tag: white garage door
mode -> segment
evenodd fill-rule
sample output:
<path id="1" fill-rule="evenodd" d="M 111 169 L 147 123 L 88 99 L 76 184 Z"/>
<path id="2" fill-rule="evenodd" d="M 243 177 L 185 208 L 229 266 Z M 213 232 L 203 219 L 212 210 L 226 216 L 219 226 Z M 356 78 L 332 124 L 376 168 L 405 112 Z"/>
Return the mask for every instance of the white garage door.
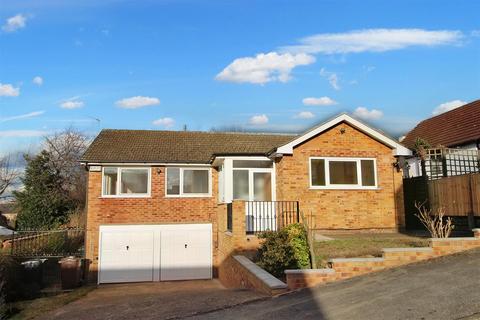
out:
<path id="1" fill-rule="evenodd" d="M 176 225 L 116 225 L 100 226 L 99 269 L 99 283 L 156 281 L 202 279 L 210 279 L 212 275 L 212 229 L 211 224 L 178 224 Z"/>

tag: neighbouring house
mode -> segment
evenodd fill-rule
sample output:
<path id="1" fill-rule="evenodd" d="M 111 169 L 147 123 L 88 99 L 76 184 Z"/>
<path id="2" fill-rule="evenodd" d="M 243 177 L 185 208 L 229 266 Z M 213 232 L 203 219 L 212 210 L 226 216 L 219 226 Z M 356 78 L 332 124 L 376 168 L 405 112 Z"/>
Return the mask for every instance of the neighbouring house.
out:
<path id="1" fill-rule="evenodd" d="M 255 235 L 259 231 L 274 230 L 284 225 L 300 221 L 304 215 L 309 217 L 312 228 L 324 230 L 396 230 L 404 226 L 402 175 L 397 158 L 411 155 L 411 151 L 383 133 L 344 113 L 299 135 L 211 132 L 125 130 L 102 130 L 81 159 L 88 172 L 88 186 L 86 256 L 90 261 L 90 277 L 100 283 L 200 279 L 217 276 L 226 283 L 232 272 L 226 261 L 232 252 L 257 248 L 258 240 Z"/>
<path id="2" fill-rule="evenodd" d="M 422 163 L 420 157 L 416 156 L 407 159 L 407 170 L 403 170 L 406 177 L 413 177 L 425 175 L 431 177 L 449 176 L 480 171 L 479 165 L 480 153 L 480 99 L 433 117 L 422 121 L 401 140 L 402 144 L 413 150 L 415 149 L 417 138 L 427 142 L 430 148 L 425 155 L 428 164 L 422 168 Z"/>

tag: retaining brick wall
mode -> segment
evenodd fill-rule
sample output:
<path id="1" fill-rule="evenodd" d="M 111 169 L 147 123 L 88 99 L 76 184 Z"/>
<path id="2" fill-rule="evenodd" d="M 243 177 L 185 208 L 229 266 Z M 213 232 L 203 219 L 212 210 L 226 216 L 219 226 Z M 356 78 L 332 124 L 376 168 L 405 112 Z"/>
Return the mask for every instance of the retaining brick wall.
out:
<path id="1" fill-rule="evenodd" d="M 293 270 L 286 270 L 287 282 L 289 289 L 293 290 L 317 285 L 329 282 L 346 279 L 368 273 L 379 271 L 390 268 L 434 258 L 476 248 L 480 248 L 480 229 L 474 229 L 474 237 L 462 238 L 430 239 L 430 247 L 412 248 L 391 248 L 383 249 L 383 255 L 379 258 L 349 258 L 333 259 L 329 260 L 329 268 L 319 269 Z"/>
<path id="2" fill-rule="evenodd" d="M 230 275 L 229 279 L 229 283 L 232 287 L 239 288 L 246 288 L 270 295 L 275 295 L 283 293 L 287 291 L 287 285 L 264 270 L 262 269 L 250 260 L 244 256 L 238 255 L 229 257 L 228 262 L 228 267 Z"/>

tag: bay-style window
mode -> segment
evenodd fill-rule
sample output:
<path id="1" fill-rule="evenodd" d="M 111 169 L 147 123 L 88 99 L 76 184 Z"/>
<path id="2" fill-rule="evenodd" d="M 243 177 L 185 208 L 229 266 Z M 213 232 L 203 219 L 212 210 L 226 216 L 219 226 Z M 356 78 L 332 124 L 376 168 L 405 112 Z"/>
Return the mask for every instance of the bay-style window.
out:
<path id="1" fill-rule="evenodd" d="M 179 197 L 205 197 L 211 195 L 211 170 L 208 168 L 192 168 L 170 167 L 166 167 L 166 196 Z"/>
<path id="2" fill-rule="evenodd" d="M 102 184 L 102 196 L 107 197 L 146 197 L 150 196 L 151 172 L 150 168 L 128 167 L 123 168 L 117 167 L 103 167 Z"/>
<path id="3" fill-rule="evenodd" d="M 310 160 L 310 187 L 314 189 L 373 189 L 377 188 L 376 158 L 348 158 L 338 157 L 334 158 L 328 157 L 312 157 Z"/>

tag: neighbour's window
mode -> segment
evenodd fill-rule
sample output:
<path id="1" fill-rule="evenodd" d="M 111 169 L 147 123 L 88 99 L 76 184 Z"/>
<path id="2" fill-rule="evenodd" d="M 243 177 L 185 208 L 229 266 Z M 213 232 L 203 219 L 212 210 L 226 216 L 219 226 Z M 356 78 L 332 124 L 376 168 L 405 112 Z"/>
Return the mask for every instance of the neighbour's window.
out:
<path id="1" fill-rule="evenodd" d="M 166 180 L 166 196 L 206 196 L 210 195 L 210 169 L 188 168 L 182 168 L 168 167 L 166 171 L 167 175 Z"/>
<path id="2" fill-rule="evenodd" d="M 105 167 L 103 170 L 103 196 L 148 196 L 150 193 L 150 168 L 129 168 Z"/>
<path id="3" fill-rule="evenodd" d="M 312 188 L 342 188 L 346 189 L 351 188 L 374 188 L 377 186 L 376 175 L 376 164 L 375 159 L 347 158 L 310 158 L 310 183 Z"/>

